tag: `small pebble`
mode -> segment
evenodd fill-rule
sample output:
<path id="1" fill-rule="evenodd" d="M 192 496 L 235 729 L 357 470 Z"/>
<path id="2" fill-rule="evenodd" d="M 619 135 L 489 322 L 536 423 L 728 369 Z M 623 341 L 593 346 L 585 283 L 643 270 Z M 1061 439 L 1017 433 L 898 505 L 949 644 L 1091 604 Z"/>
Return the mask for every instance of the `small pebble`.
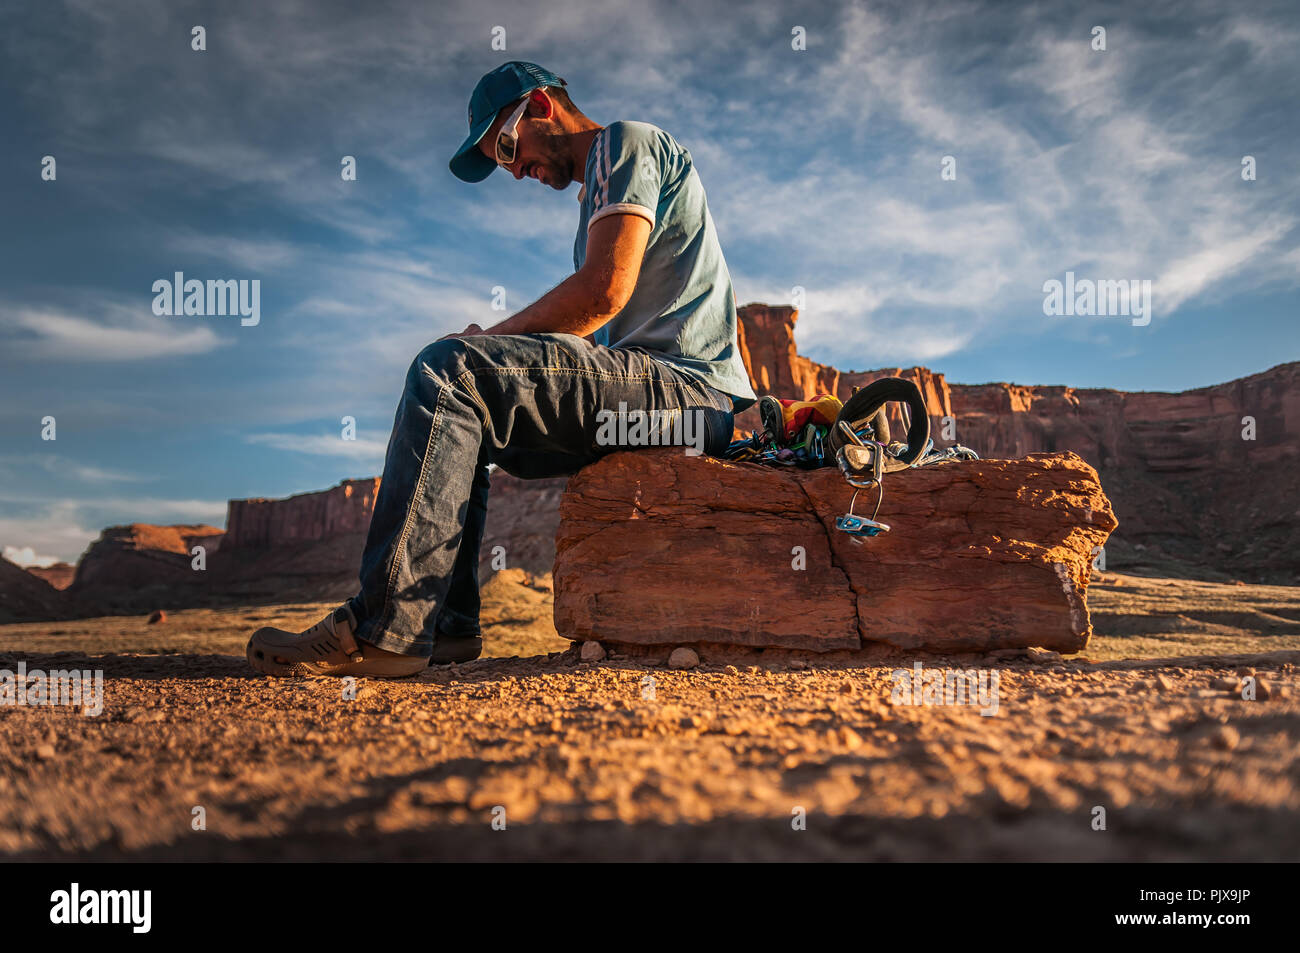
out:
<path id="1" fill-rule="evenodd" d="M 1217 747 L 1226 750 L 1234 750 L 1240 742 L 1240 736 L 1236 729 L 1229 725 L 1220 725 L 1209 736 L 1212 743 Z"/>
<path id="2" fill-rule="evenodd" d="M 672 669 L 689 669 L 698 665 L 700 661 L 698 654 L 692 649 L 685 647 L 678 647 L 672 652 L 668 660 L 668 666 Z"/>

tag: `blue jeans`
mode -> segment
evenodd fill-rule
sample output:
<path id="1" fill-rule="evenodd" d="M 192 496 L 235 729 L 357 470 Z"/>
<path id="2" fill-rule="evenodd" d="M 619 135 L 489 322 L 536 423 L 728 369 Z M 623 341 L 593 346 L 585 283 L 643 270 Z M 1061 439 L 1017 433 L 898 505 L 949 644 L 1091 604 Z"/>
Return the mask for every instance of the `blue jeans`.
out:
<path id="1" fill-rule="evenodd" d="M 533 479 L 572 474 L 610 452 L 648 444 L 637 432 L 651 416 L 662 423 L 660 442 L 688 443 L 710 455 L 721 456 L 732 440 L 733 406 L 730 396 L 651 356 L 649 350 L 595 346 L 576 334 L 483 335 L 439 341 L 424 348 L 410 367 L 396 415 L 361 564 L 359 593 L 348 602 L 358 621 L 357 638 L 386 650 L 413 656 L 430 656 L 436 637 L 479 635 L 478 562 L 486 518 L 492 462 L 516 478 Z M 613 424 L 624 413 L 623 426 Z"/>

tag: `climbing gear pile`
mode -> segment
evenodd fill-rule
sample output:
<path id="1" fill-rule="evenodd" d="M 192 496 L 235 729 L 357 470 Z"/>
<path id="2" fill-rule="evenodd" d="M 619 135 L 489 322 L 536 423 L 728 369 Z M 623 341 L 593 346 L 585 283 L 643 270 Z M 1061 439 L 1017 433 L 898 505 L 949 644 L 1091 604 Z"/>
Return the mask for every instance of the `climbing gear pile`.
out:
<path id="1" fill-rule="evenodd" d="M 974 451 L 959 444 L 937 450 L 930 436 L 929 415 L 920 390 L 913 382 L 900 378 L 883 378 L 853 392 L 846 404 L 824 393 L 805 401 L 763 396 L 757 404 L 764 431 L 730 444 L 724 458 L 734 461 L 814 469 L 835 464 L 854 491 L 847 514 L 836 518 L 836 528 L 846 533 L 859 545 L 866 539 L 890 531 L 890 526 L 877 520 L 883 498 L 883 478 L 886 473 L 947 462 L 980 459 Z M 907 440 L 892 440 L 885 404 L 899 402 Z M 876 488 L 876 506 L 870 518 L 853 512 L 859 490 Z"/>
<path id="2" fill-rule="evenodd" d="M 752 431 L 750 438 L 732 443 L 725 456 L 730 460 L 782 465 L 811 469 L 827 465 L 827 438 L 844 404 L 832 395 L 820 394 L 809 400 L 796 400 L 765 396 L 759 400 L 758 411 L 765 430 L 762 435 Z"/>

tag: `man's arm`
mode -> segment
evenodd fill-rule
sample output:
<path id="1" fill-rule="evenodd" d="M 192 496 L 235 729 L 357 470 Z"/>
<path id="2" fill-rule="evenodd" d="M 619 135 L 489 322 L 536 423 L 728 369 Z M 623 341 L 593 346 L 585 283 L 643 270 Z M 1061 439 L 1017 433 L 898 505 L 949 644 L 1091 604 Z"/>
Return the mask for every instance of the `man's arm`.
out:
<path id="1" fill-rule="evenodd" d="M 635 289 L 652 226 L 648 220 L 636 214 L 608 214 L 592 224 L 587 235 L 587 253 L 583 267 L 525 309 L 481 332 L 487 334 L 566 333 L 587 337 L 617 315 L 627 303 Z"/>

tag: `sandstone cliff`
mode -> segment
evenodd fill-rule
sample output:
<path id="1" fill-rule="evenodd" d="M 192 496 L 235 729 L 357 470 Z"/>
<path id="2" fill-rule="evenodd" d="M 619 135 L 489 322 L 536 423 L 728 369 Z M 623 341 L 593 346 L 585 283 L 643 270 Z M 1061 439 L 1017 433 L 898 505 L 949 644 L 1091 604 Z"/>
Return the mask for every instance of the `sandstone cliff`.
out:
<path id="1" fill-rule="evenodd" d="M 81 614 L 130 613 L 183 607 L 340 600 L 356 593 L 358 567 L 380 483 L 377 477 L 347 481 L 327 490 L 278 499 L 259 498 L 229 501 L 226 531 L 209 526 L 132 524 L 107 528 L 82 556 L 67 592 L 61 594 L 33 572 L 12 567 L 22 578 L 9 574 L 0 579 L 0 613 L 8 622 L 54 618 L 60 612 Z M 544 576 L 551 571 L 563 478 L 523 481 L 497 469 L 492 475 L 488 519 L 480 552 L 479 580 L 485 582 L 500 568 L 520 570 L 532 576 Z M 195 566 L 192 549 L 201 543 L 206 550 L 203 568 Z"/>
<path id="2" fill-rule="evenodd" d="M 76 608 L 66 594 L 56 589 L 44 580 L 0 556 L 0 624 L 14 622 L 61 619 L 76 615 Z"/>
<path id="3" fill-rule="evenodd" d="M 191 585 L 196 575 L 192 569 L 194 547 L 202 546 L 208 559 L 220 546 L 223 530 L 207 525 L 157 525 L 137 523 L 106 528 L 82 556 L 67 594 L 84 606 L 95 606 L 108 611 L 153 604 L 170 606 L 175 593 Z"/>
<path id="4" fill-rule="evenodd" d="M 223 530 L 207 525 L 173 525 L 163 526 L 138 523 L 107 528 L 82 557 L 70 588 L 74 592 L 83 593 L 98 586 L 135 587 L 152 585 L 173 575 L 182 576 L 189 571 L 193 547 L 201 545 L 210 553 L 219 547 Z"/>
<path id="5" fill-rule="evenodd" d="M 225 544 L 227 550 L 257 548 L 366 533 L 380 482 L 379 477 L 357 480 L 348 480 L 328 490 L 299 494 L 283 499 L 255 498 L 228 501 Z"/>
<path id="6" fill-rule="evenodd" d="M 57 590 L 67 589 L 71 584 L 75 576 L 76 566 L 65 562 L 58 562 L 46 567 L 31 566 L 26 567 L 26 571 L 48 583 Z"/>
<path id="7" fill-rule="evenodd" d="M 822 393 L 831 394 L 846 402 L 855 389 L 884 376 L 903 377 L 917 384 L 933 416 L 941 417 L 952 413 L 949 388 L 942 375 L 921 367 L 847 371 L 814 362 L 798 354 L 794 340 L 794 329 L 799 312 L 790 307 L 749 304 L 739 310 L 738 339 L 740 351 L 756 394 L 806 398 Z M 736 417 L 736 439 L 747 436 L 749 432 L 762 429 L 756 408 L 751 408 Z M 891 421 L 901 427 L 902 420 L 891 407 Z"/>
<path id="8" fill-rule="evenodd" d="M 226 535 L 222 545 L 226 555 L 252 556 L 251 551 L 329 541 L 354 578 L 381 481 L 376 477 L 362 480 L 348 480 L 329 490 L 296 495 L 288 498 L 232 500 L 229 504 Z M 499 568 L 521 569 L 532 574 L 550 573 L 554 552 L 554 535 L 558 519 L 558 504 L 566 479 L 522 480 L 498 469 L 491 476 L 487 523 L 480 551 L 480 578 L 490 575 L 494 559 Z M 333 557 L 328 571 L 335 571 Z"/>

